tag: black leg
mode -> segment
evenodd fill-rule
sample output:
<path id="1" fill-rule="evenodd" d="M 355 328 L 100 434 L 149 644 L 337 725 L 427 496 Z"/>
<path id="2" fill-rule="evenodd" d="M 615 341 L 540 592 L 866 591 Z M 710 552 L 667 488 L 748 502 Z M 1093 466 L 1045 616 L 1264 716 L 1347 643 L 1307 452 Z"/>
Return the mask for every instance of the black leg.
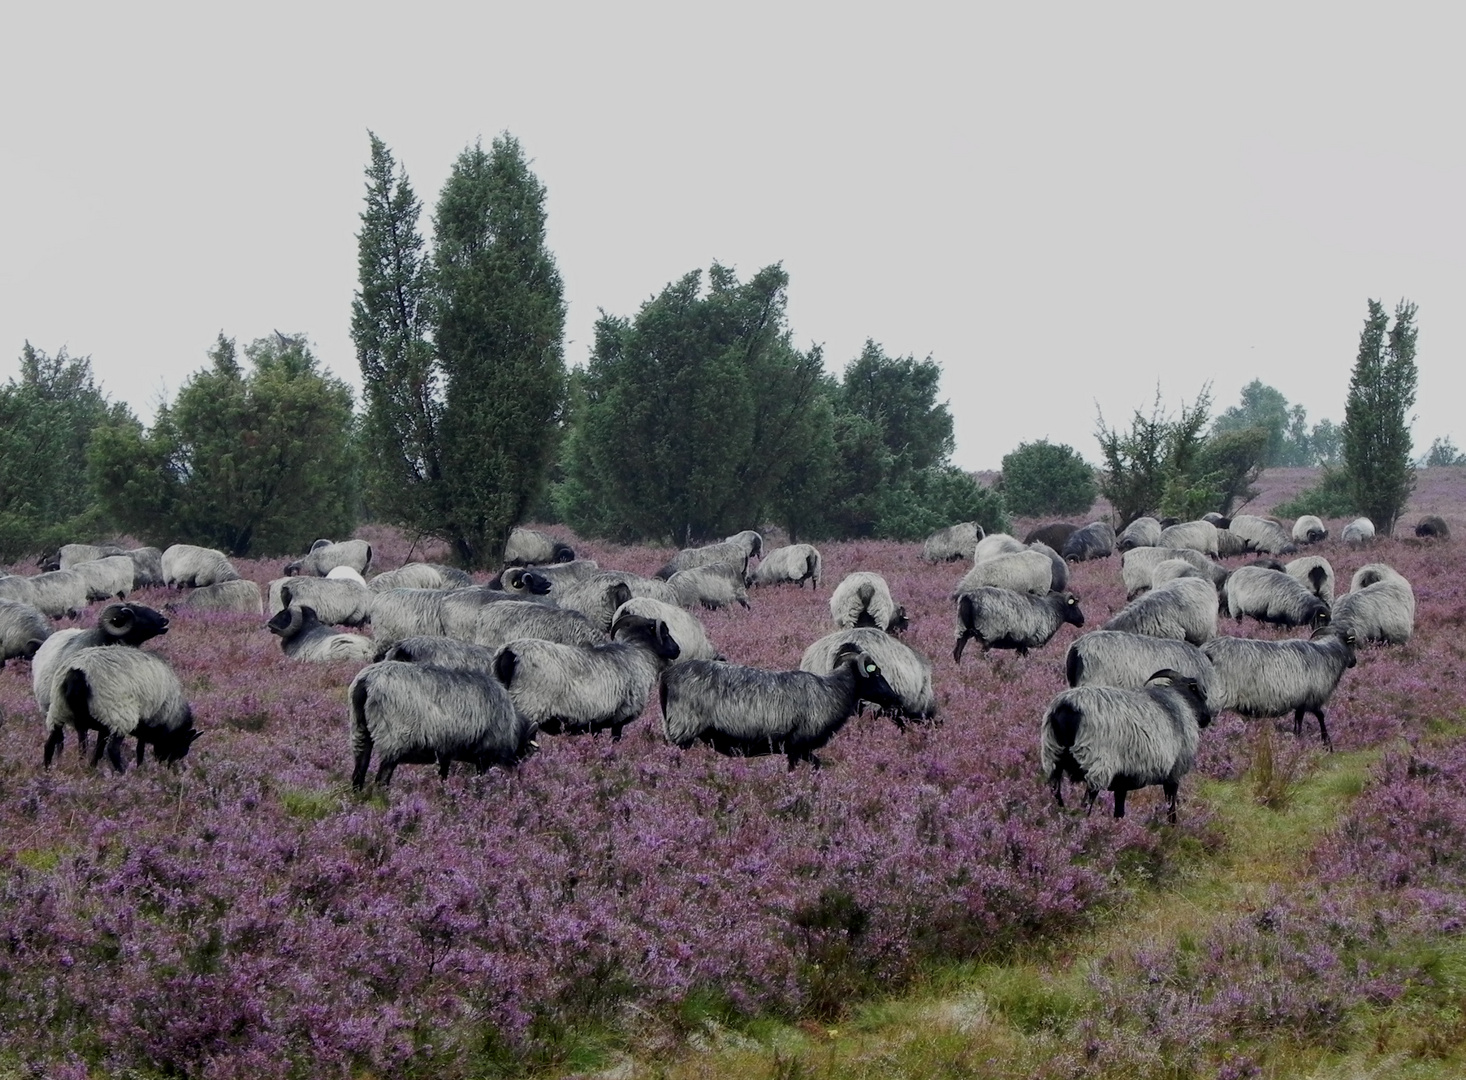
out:
<path id="1" fill-rule="evenodd" d="M 1050 778 L 1048 782 L 1052 792 L 1059 807 L 1064 808 L 1064 801 L 1062 791 L 1062 773 L 1057 769 Z"/>
<path id="2" fill-rule="evenodd" d="M 138 738 L 136 748 L 136 758 L 135 762 L 136 766 L 140 766 L 144 763 L 145 748 L 145 744 L 141 738 Z"/>
<path id="3" fill-rule="evenodd" d="M 123 744 L 124 736 L 117 733 L 111 733 L 103 740 L 99 739 L 99 746 L 105 743 L 107 750 L 107 756 L 115 771 L 120 774 L 125 772 L 125 762 L 123 756 Z"/>
<path id="4" fill-rule="evenodd" d="M 1086 816 L 1091 813 L 1099 795 L 1099 789 L 1094 787 L 1087 787 L 1084 803 Z"/>
<path id="5" fill-rule="evenodd" d="M 388 760 L 381 763 L 378 770 L 376 780 L 377 786 L 384 786 L 390 783 L 391 778 L 395 769 L 395 762 Z"/>
<path id="6" fill-rule="evenodd" d="M 373 748 L 369 746 L 357 754 L 355 760 L 352 781 L 353 788 L 360 790 L 364 785 Z"/>
<path id="7" fill-rule="evenodd" d="M 99 732 L 97 742 L 90 759 L 90 766 L 93 768 L 97 767 L 107 747 L 108 737 L 105 732 Z"/>
<path id="8" fill-rule="evenodd" d="M 1119 789 L 1114 792 L 1114 817 L 1118 819 L 1124 817 L 1126 796 L 1128 792 L 1124 789 Z"/>
<path id="9" fill-rule="evenodd" d="M 64 742 L 64 727 L 58 726 L 53 728 L 45 743 L 44 750 L 43 764 L 45 768 L 50 768 L 54 754 L 61 749 Z"/>
<path id="10" fill-rule="evenodd" d="M 1163 790 L 1168 802 L 1168 822 L 1173 825 L 1177 823 L 1177 803 L 1179 784 L 1175 781 L 1164 781 L 1162 784 Z"/>
<path id="11" fill-rule="evenodd" d="M 1333 750 L 1330 736 L 1325 723 L 1324 713 L 1322 708 L 1314 710 L 1319 722 L 1321 737 L 1326 748 L 1330 753 Z"/>
<path id="12" fill-rule="evenodd" d="M 440 780 L 446 780 L 449 774 L 451 763 L 451 758 L 446 754 L 440 752 L 437 756 L 438 771 Z"/>

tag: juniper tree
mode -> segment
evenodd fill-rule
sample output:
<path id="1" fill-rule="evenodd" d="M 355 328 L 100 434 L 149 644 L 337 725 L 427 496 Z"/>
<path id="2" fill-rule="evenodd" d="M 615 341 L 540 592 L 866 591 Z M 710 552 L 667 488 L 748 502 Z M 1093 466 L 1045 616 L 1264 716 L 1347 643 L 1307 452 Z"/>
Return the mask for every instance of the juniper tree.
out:
<path id="1" fill-rule="evenodd" d="M 1351 380 L 1342 432 L 1344 471 L 1353 507 L 1371 520 L 1382 535 L 1391 534 L 1415 484 L 1409 412 L 1414 403 L 1417 389 L 1415 305 L 1402 299 L 1396 306 L 1393 327 L 1383 306 L 1371 298 Z"/>

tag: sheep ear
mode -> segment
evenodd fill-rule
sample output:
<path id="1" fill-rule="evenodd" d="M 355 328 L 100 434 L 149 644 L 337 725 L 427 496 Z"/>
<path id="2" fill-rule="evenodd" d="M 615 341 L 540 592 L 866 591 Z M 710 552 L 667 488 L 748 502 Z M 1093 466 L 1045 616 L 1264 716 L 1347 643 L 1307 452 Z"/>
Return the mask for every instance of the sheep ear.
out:
<path id="1" fill-rule="evenodd" d="M 287 608 L 291 606 L 292 596 L 292 592 L 290 586 L 282 586 L 280 592 L 282 607 Z"/>

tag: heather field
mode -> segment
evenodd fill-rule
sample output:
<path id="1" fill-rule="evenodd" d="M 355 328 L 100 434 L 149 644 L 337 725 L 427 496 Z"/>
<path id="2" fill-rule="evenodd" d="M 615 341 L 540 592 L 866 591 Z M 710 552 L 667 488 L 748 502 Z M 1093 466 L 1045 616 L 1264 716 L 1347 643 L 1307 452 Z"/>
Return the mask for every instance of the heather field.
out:
<path id="1" fill-rule="evenodd" d="M 787 669 L 829 627 L 829 591 L 849 570 L 881 571 L 914 620 L 906 641 L 934 662 L 940 722 L 903 729 L 870 714 L 853 719 L 822 753 L 823 770 L 666 747 L 655 702 L 623 739 L 541 736 L 542 750 L 511 773 L 402 766 L 388 791 L 351 792 L 344 689 L 357 666 L 289 663 L 257 617 L 179 615 L 153 648 L 176 666 L 205 734 L 180 767 L 88 771 L 70 739 L 57 768 L 41 770 L 42 732 L 25 661 L 0 670 L 0 1075 L 166 1077 L 808 1076 L 1217 1077 L 1336 1075 L 1459 1075 L 1466 1060 L 1466 592 L 1458 552 L 1466 529 L 1466 469 L 1426 470 L 1399 532 L 1425 512 L 1444 516 L 1458 539 L 1434 546 L 1390 538 L 1363 552 L 1324 542 L 1343 591 L 1358 565 L 1384 560 L 1414 583 L 1417 636 L 1405 647 L 1364 647 L 1329 710 L 1336 754 L 1322 754 L 1316 731 L 1222 716 L 1204 735 L 1199 770 L 1183 783 L 1179 826 L 1163 825 L 1158 788 L 1133 795 L 1124 821 L 1058 811 L 1038 774 L 1037 730 L 1075 628 L 1026 658 L 971 649 L 954 665 L 951 590 L 965 568 L 922 564 L 917 543 L 823 544 L 825 587 L 756 590 L 749 609 L 704 614 L 709 636 L 733 661 Z M 1117 559 L 1074 566 L 1071 579 L 1091 628 L 1124 604 Z M 650 574 L 671 551 L 580 542 L 576 550 L 606 565 Z M 1278 470 L 1249 509 L 1264 512 L 1311 481 L 1308 470 Z M 408 542 L 387 530 L 366 529 L 382 571 L 408 558 Z M 237 565 L 262 584 L 279 575 L 283 559 Z M 1248 621 L 1223 633 L 1281 637 Z M 161 607 L 166 590 L 136 597 Z"/>

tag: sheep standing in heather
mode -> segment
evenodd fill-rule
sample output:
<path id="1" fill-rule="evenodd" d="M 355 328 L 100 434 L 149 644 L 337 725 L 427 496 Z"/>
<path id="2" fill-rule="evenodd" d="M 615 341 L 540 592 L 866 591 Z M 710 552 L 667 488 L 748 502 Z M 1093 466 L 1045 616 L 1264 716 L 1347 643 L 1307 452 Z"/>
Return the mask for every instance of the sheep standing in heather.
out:
<path id="1" fill-rule="evenodd" d="M 681 550 L 661 568 L 656 572 L 655 577 L 666 579 L 679 571 L 707 565 L 724 564 L 734 568 L 747 580 L 749 560 L 762 554 L 762 537 L 757 532 L 747 530 L 719 543 Z"/>
<path id="2" fill-rule="evenodd" d="M 0 599 L 0 668 L 8 660 L 14 658 L 32 659 L 52 633 L 50 621 L 40 612 L 30 605 L 6 599 Z"/>
<path id="3" fill-rule="evenodd" d="M 340 633 L 320 621 L 314 609 L 307 605 L 292 605 L 274 614 L 265 626 L 268 630 L 279 637 L 282 650 L 286 656 L 296 660 L 308 662 L 328 662 L 340 660 L 370 662 L 376 650 L 374 640 L 361 635 Z"/>
<path id="4" fill-rule="evenodd" d="M 458 594 L 450 593 L 444 601 L 443 614 L 446 635 L 495 649 L 517 638 L 539 638 L 564 644 L 589 646 L 603 643 L 607 636 L 579 612 L 553 608 L 527 601 L 509 600 L 469 608 L 457 606 Z"/>
<path id="5" fill-rule="evenodd" d="M 1159 546 L 1162 527 L 1156 517 L 1142 516 L 1132 521 L 1119 533 L 1116 543 L 1117 550 L 1125 552 L 1135 548 Z"/>
<path id="6" fill-rule="evenodd" d="M 572 562 L 575 558 L 575 553 L 569 545 L 546 533 L 516 526 L 511 532 L 505 546 L 503 559 L 506 565 L 533 565 Z"/>
<path id="7" fill-rule="evenodd" d="M 1450 534 L 1449 526 L 1442 517 L 1435 515 L 1429 515 L 1422 518 L 1415 527 L 1415 535 L 1420 538 L 1428 539 L 1449 540 Z"/>
<path id="8" fill-rule="evenodd" d="M 354 539 L 340 542 L 328 542 L 322 545 L 318 542 L 306 556 L 286 564 L 283 571 L 286 576 L 305 576 L 326 577 L 330 571 L 338 567 L 347 567 L 364 576 L 374 554 L 371 545 L 364 540 Z"/>
<path id="9" fill-rule="evenodd" d="M 292 605 L 308 605 L 315 609 L 321 621 L 331 625 L 361 626 L 371 620 L 374 604 L 379 595 L 356 581 L 315 577 L 289 577 L 272 581 L 269 585 L 268 611 L 272 615 Z"/>
<path id="10" fill-rule="evenodd" d="M 1163 547 L 1194 550 L 1215 558 L 1219 557 L 1218 540 L 1218 527 L 1210 522 L 1197 520 L 1178 524 L 1162 529 L 1157 546 Z"/>
<path id="11" fill-rule="evenodd" d="M 163 614 L 145 605 L 129 603 L 107 605 L 99 614 L 96 625 L 88 629 L 70 628 L 59 631 L 49 636 L 32 658 L 32 688 L 35 699 L 42 713 L 49 712 L 55 674 L 70 657 L 84 649 L 111 646 L 135 647 L 168 631 L 169 621 Z"/>
<path id="12" fill-rule="evenodd" d="M 0 575 L 0 599 L 6 599 L 26 604 L 39 610 L 39 606 L 37 602 L 37 593 L 33 578 L 20 575 Z"/>
<path id="13" fill-rule="evenodd" d="M 89 604 L 87 580 L 74 570 L 58 570 L 39 574 L 29 579 L 32 589 L 32 605 L 49 618 L 74 617 Z"/>
<path id="14" fill-rule="evenodd" d="M 1138 547 L 1124 552 L 1121 557 L 1121 576 L 1128 600 L 1153 587 L 1155 570 L 1161 563 L 1174 560 L 1183 560 L 1196 568 L 1219 590 L 1228 576 L 1228 571 L 1198 551 L 1186 548 Z"/>
<path id="15" fill-rule="evenodd" d="M 1249 550 L 1269 554 L 1290 554 L 1296 552 L 1297 546 L 1281 525 L 1273 520 L 1253 515 L 1235 515 L 1226 530 L 1243 539 Z"/>
<path id="16" fill-rule="evenodd" d="M 1238 622 L 1246 615 L 1261 621 L 1283 626 L 1322 626 L 1330 620 L 1330 605 L 1314 593 L 1309 586 L 1284 571 L 1260 566 L 1243 566 L 1232 572 L 1224 587 L 1223 593 L 1229 615 Z"/>
<path id="17" fill-rule="evenodd" d="M 1200 742 L 1200 731 L 1210 724 L 1213 714 L 1195 680 L 1170 669 L 1155 672 L 1140 690 L 1085 685 L 1062 692 L 1053 699 L 1041 720 L 1041 767 L 1060 807 L 1063 803 L 1062 782 L 1065 777 L 1086 785 L 1085 807 L 1090 811 L 1101 790 L 1114 792 L 1114 817 L 1123 818 L 1127 792 L 1150 786 L 1161 785 L 1167 801 L 1169 822 L 1176 823 L 1179 782 L 1193 767 Z"/>
<path id="18" fill-rule="evenodd" d="M 1077 562 L 1109 557 L 1115 550 L 1116 537 L 1115 530 L 1108 522 L 1097 521 L 1086 525 L 1072 533 L 1062 547 L 1061 554 L 1067 561 Z"/>
<path id="19" fill-rule="evenodd" d="M 1334 598 L 1334 571 L 1328 560 L 1320 556 L 1305 556 L 1290 561 L 1283 568 L 1288 575 L 1303 584 L 1317 597 L 1331 605 Z"/>
<path id="20" fill-rule="evenodd" d="M 1414 591 L 1408 580 L 1386 564 L 1373 562 L 1362 567 L 1353 575 L 1350 592 L 1337 600 L 1333 607 L 1333 622 L 1351 631 L 1359 641 L 1370 641 L 1404 645 L 1413 636 L 1415 607 Z"/>
<path id="21" fill-rule="evenodd" d="M 1294 732 L 1300 735 L 1304 713 L 1312 712 L 1318 719 L 1322 741 L 1329 750 L 1333 749 L 1325 721 L 1324 708 L 1346 669 L 1356 666 L 1355 635 L 1343 627 L 1330 625 L 1315 630 L 1311 639 L 1263 640 L 1219 636 L 1201 647 L 1213 666 L 1214 676 L 1209 689 L 1210 699 L 1216 711 L 1230 710 L 1249 718 L 1268 718 L 1294 713 Z"/>
<path id="22" fill-rule="evenodd" d="M 389 646 L 378 650 L 374 658 L 377 662 L 390 660 L 461 671 L 476 672 L 487 677 L 493 677 L 493 663 L 497 650 L 450 638 L 435 636 L 417 636 L 400 640 Z"/>
<path id="23" fill-rule="evenodd" d="M 832 619 L 836 628 L 873 627 L 884 632 L 902 632 L 909 626 L 904 607 L 895 603 L 887 583 L 880 574 L 862 571 L 848 574 L 834 590 L 829 605 Z"/>
<path id="24" fill-rule="evenodd" d="M 1049 559 L 1051 567 L 1050 591 L 1059 592 L 1067 589 L 1069 581 L 1069 564 L 1055 549 L 1041 541 L 1031 541 L 1028 546 L 1029 551 L 1040 553 Z"/>
<path id="25" fill-rule="evenodd" d="M 1186 560 L 1173 558 L 1158 563 L 1152 571 L 1151 580 L 1151 587 L 1155 588 L 1177 578 L 1188 577 L 1206 581 L 1210 580 L 1205 572 Z"/>
<path id="26" fill-rule="evenodd" d="M 1026 551 L 1026 545 L 1011 535 L 1004 533 L 994 533 L 983 537 L 974 548 L 974 564 L 996 558 L 1002 555 Z"/>
<path id="27" fill-rule="evenodd" d="M 54 553 L 42 557 L 37 560 L 37 566 L 42 571 L 70 570 L 78 563 L 97 560 L 112 556 L 125 554 L 125 549 L 116 543 L 94 544 L 64 544 Z"/>
<path id="28" fill-rule="evenodd" d="M 599 573 L 585 580 L 557 585 L 552 588 L 550 598 L 562 609 L 582 614 L 604 633 L 609 632 L 617 608 L 633 596 L 649 597 L 670 604 L 681 605 L 681 595 L 668 581 L 657 578 L 646 578 L 636 574 L 615 571 Z"/>
<path id="29" fill-rule="evenodd" d="M 1343 541 L 1351 546 L 1360 546 L 1374 542 L 1376 533 L 1375 526 L 1368 518 L 1360 517 L 1345 525 L 1341 534 Z"/>
<path id="30" fill-rule="evenodd" d="M 264 611 L 264 599 L 258 583 L 247 579 L 240 579 L 199 587 L 189 591 L 183 598 L 165 605 L 168 610 L 181 610 L 199 612 L 227 612 L 240 614 L 261 615 Z"/>
<path id="31" fill-rule="evenodd" d="M 125 770 L 121 747 L 128 736 L 137 739 L 136 762 L 141 766 L 146 745 L 152 745 L 158 762 L 181 760 L 200 733 L 193 727 L 193 716 L 178 679 L 166 661 L 140 649 L 95 647 L 72 653 L 55 672 L 46 723 L 49 733 L 44 746 L 43 765 L 49 767 L 56 752 L 62 747 L 66 725 L 74 727 L 83 746 L 87 732 L 94 730 L 100 734 L 91 762 L 94 768 L 105 753 L 118 773 Z"/>
<path id="32" fill-rule="evenodd" d="M 1131 602 L 1104 625 L 1104 630 L 1116 630 L 1162 638 L 1173 638 L 1199 645 L 1215 636 L 1218 616 L 1217 594 L 1214 588 L 1206 581 L 1194 578 L 1179 578 L 1169 581 Z"/>
<path id="33" fill-rule="evenodd" d="M 227 581 L 237 580 L 240 576 L 228 558 L 220 551 L 187 544 L 173 544 L 163 552 L 161 561 L 164 584 L 171 587 L 197 587 Z"/>
<path id="34" fill-rule="evenodd" d="M 1056 551 L 1061 551 L 1065 543 L 1079 527 L 1071 523 L 1054 522 L 1032 529 L 1023 539 L 1023 544 L 1029 546 L 1040 543 Z"/>
<path id="35" fill-rule="evenodd" d="M 976 562 L 953 589 L 953 597 L 985 587 L 997 587 L 1042 597 L 1052 591 L 1053 571 L 1051 560 L 1041 552 L 1025 549 L 1019 551 L 1001 554 Z"/>
<path id="36" fill-rule="evenodd" d="M 1200 648 L 1185 641 L 1109 630 L 1098 630 L 1079 636 L 1066 653 L 1065 670 L 1068 686 L 1100 685 L 1137 690 L 1142 688 L 1156 671 L 1167 669 L 1175 670 L 1194 680 L 1205 698 L 1212 678 L 1212 666 Z"/>
<path id="37" fill-rule="evenodd" d="M 931 563 L 973 558 L 976 545 L 985 536 L 983 528 L 975 522 L 964 522 L 934 532 L 925 539 L 921 556 L 924 561 Z"/>
<path id="38" fill-rule="evenodd" d="M 1295 543 L 1304 544 L 1318 543 L 1327 538 L 1328 530 L 1320 518 L 1314 515 L 1302 515 L 1296 519 L 1292 528 L 1291 535 Z"/>
<path id="39" fill-rule="evenodd" d="M 750 586 L 763 586 L 790 583 L 802 586 L 807 579 L 814 589 L 819 589 L 821 581 L 821 556 L 818 550 L 809 544 L 795 544 L 772 550 L 763 558 L 755 569 L 746 576 L 746 583 Z"/>
<path id="40" fill-rule="evenodd" d="M 666 623 L 674 640 L 678 643 L 680 655 L 673 663 L 683 663 L 694 659 L 707 660 L 720 660 L 725 659 L 708 637 L 705 628 L 696 616 L 681 607 L 646 597 L 632 597 L 618 608 L 612 623 L 626 615 L 638 615 L 650 621 L 660 621 Z"/>
<path id="41" fill-rule="evenodd" d="M 495 580 L 484 586 L 464 585 L 463 589 L 474 588 L 484 592 L 504 593 L 496 599 L 510 598 L 555 604 L 558 599 L 550 594 L 558 587 L 561 591 L 590 578 L 568 578 L 556 585 L 542 568 L 533 569 L 517 567 L 510 567 L 503 571 Z"/>
<path id="42" fill-rule="evenodd" d="M 436 564 L 413 562 L 375 576 L 367 581 L 367 586 L 376 592 L 399 588 L 444 589 L 466 587 L 473 584 L 472 578 L 464 571 Z"/>
<path id="43" fill-rule="evenodd" d="M 960 595 L 957 600 L 957 624 L 953 658 L 958 664 L 968 639 L 978 640 L 985 652 L 994 648 L 1016 650 L 1019 656 L 1026 656 L 1029 650 L 1047 644 L 1062 625 L 1084 626 L 1084 618 L 1077 595 L 1068 592 L 1048 594 L 1040 597 L 995 587 L 983 587 Z"/>
<path id="44" fill-rule="evenodd" d="M 95 560 L 84 561 L 74 564 L 71 570 L 81 576 L 86 583 L 88 602 L 113 599 L 122 600 L 133 590 L 136 565 L 128 555 L 114 555 Z"/>
<path id="45" fill-rule="evenodd" d="M 932 681 L 932 665 L 926 658 L 903 642 L 874 627 L 854 627 L 840 630 L 816 640 L 802 653 L 799 669 L 819 675 L 831 674 L 839 665 L 841 651 L 851 645 L 871 656 L 877 663 L 899 702 L 890 712 L 898 724 L 907 719 L 925 721 L 936 717 L 937 706 Z"/>
<path id="46" fill-rule="evenodd" d="M 742 577 L 735 568 L 725 564 L 713 564 L 679 571 L 666 580 L 677 596 L 680 606 L 690 608 L 699 606 L 711 610 L 716 610 L 736 603 L 747 609 L 749 605 L 747 587 Z"/>

